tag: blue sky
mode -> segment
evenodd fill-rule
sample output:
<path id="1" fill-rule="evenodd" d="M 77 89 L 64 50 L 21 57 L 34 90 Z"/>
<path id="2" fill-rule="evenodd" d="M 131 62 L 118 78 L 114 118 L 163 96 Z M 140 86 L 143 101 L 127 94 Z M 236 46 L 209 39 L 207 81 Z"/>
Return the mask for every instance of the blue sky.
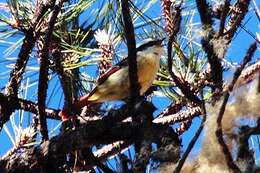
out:
<path id="1" fill-rule="evenodd" d="M 235 38 L 232 43 L 229 50 L 226 55 L 226 60 L 233 62 L 240 62 L 249 46 L 254 40 L 250 35 L 240 28 L 239 33 Z M 58 79 L 55 75 L 49 83 L 48 101 L 49 103 L 48 105 L 53 108 L 62 108 L 63 103 L 63 99 L 61 91 L 57 82 Z M 256 18 L 252 10 L 246 17 L 244 21 L 245 28 L 246 28 L 255 35 L 260 30 L 259 26 L 259 22 Z M 34 75 L 36 71 L 32 72 L 28 72 L 26 76 L 30 76 L 29 83 L 32 85 L 27 92 L 27 96 L 26 99 L 34 101 L 37 97 L 37 83 L 32 83 L 38 80 L 38 75 Z M 182 135 L 184 148 L 186 148 L 187 144 L 194 134 L 200 123 L 200 118 L 195 118 L 192 125 L 189 130 Z M 10 140 L 8 137 L 6 132 L 3 129 L 0 134 L 1 147 L 0 148 L 0 155 L 3 155 L 12 145 Z M 5 63 L 0 63 L 0 88 L 3 88 L 6 84 L 8 80 L 9 74 L 4 73 L 11 68 L 5 67 L 9 62 Z M 163 110 L 166 106 L 170 104 L 170 100 L 167 98 L 153 98 L 153 102 L 156 106 L 158 108 L 157 113 Z M 12 57 L 16 57 L 18 51 L 15 51 L 11 56 L 7 57 L 5 56 L 5 52 L 8 47 L 5 43 L 0 43 L 0 62 L 4 61 L 8 58 Z M 159 9 L 160 5 L 157 3 L 151 10 L 147 12 L 147 15 L 153 15 L 157 13 Z M 48 125 L 49 129 L 53 129 L 57 125 L 57 121 L 48 121 Z M 18 123 L 21 116 L 18 111 L 16 111 L 14 120 Z M 25 122 L 31 119 L 31 115 L 28 113 L 24 113 L 25 118 Z M 197 153 L 199 151 L 201 139 L 196 145 L 194 149 Z M 260 51 L 258 50 L 254 57 L 260 58 Z M 7 128 L 12 131 L 11 123 L 7 123 Z M 7 40 L 16 42 L 20 37 L 15 38 Z M 38 66 L 36 61 L 32 61 L 31 66 Z M 199 17 L 195 15 L 194 22 L 199 21 Z M 230 77 L 230 73 L 226 73 L 226 78 Z M 27 123 L 23 123 L 23 127 L 27 127 Z M 25 85 L 27 81 L 26 80 L 22 82 Z M 0 2 L 5 2 L 2 0 L 0 0 Z M 22 92 L 25 94 L 25 91 Z M 55 131 L 58 132 L 58 130 Z"/>

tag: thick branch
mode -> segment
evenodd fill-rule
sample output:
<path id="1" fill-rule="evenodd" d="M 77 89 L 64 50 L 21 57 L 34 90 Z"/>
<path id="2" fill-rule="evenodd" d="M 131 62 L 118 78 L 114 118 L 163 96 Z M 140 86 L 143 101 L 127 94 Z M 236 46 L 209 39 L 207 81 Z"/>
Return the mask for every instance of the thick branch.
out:
<path id="1" fill-rule="evenodd" d="M 127 42 L 128 54 L 129 76 L 130 84 L 130 98 L 133 105 L 138 97 L 139 97 L 139 88 L 137 72 L 137 65 L 136 56 L 137 58 L 136 49 L 136 45 L 134 29 L 130 13 L 128 2 L 128 0 L 121 0 L 122 11 L 124 23 L 124 31 L 126 38 Z"/>
<path id="2" fill-rule="evenodd" d="M 207 0 L 196 0 L 197 6 L 200 16 L 202 23 L 204 26 L 205 27 L 212 27 L 213 22 L 212 19 L 211 11 L 210 7 L 206 1 Z"/>
<path id="3" fill-rule="evenodd" d="M 213 41 L 215 33 L 213 28 L 212 25 L 213 23 L 211 14 L 210 9 L 210 7 L 206 1 L 207 0 L 196 0 L 197 5 L 200 16 L 201 19 L 204 32 L 204 36 L 201 41 L 203 49 L 207 54 L 208 61 L 210 65 L 211 71 L 211 78 L 214 84 L 216 84 L 211 88 L 215 91 L 217 89 L 222 90 L 223 79 L 222 78 L 223 73 L 222 70 L 222 66 L 218 56 L 217 55 L 214 48 Z"/>
<path id="4" fill-rule="evenodd" d="M 147 136 L 143 136 L 143 132 L 147 126 L 143 124 L 123 123 L 109 123 L 103 120 L 99 120 L 97 121 L 91 122 L 77 129 L 73 130 L 67 131 L 60 135 L 42 143 L 39 147 L 35 148 L 34 153 L 29 149 L 22 152 L 29 154 L 27 156 L 32 157 L 30 160 L 31 166 L 30 164 L 31 171 L 38 170 L 40 166 L 45 164 L 51 166 L 57 165 L 58 158 L 59 158 L 70 152 L 83 149 L 95 145 L 104 144 L 108 144 L 120 140 L 133 141 L 142 139 L 147 138 L 147 140 L 153 140 L 154 136 L 159 136 L 163 134 L 165 129 L 162 125 L 152 124 L 150 131 L 150 133 L 154 135 Z M 26 160 L 18 160 L 14 159 L 13 161 L 17 161 L 19 163 L 12 163 L 15 165 L 26 164 Z M 0 164 L 4 170 L 7 166 L 3 159 Z M 23 166 L 28 168 L 28 164 Z M 12 164 L 11 162 L 8 164 Z M 16 156 L 19 157 L 19 155 Z"/>
<path id="5" fill-rule="evenodd" d="M 237 172 L 235 173 L 241 172 L 239 168 L 235 164 L 233 161 L 230 151 L 229 151 L 227 146 L 224 141 L 223 137 L 222 124 L 222 119 L 225 111 L 226 105 L 228 101 L 229 95 L 230 97 L 229 91 L 230 91 L 232 91 L 234 86 L 242 71 L 245 67 L 247 63 L 251 60 L 254 53 L 257 47 L 255 42 L 254 44 L 252 44 L 248 50 L 246 55 L 243 60 L 243 62 L 239 68 L 237 69 L 235 73 L 232 81 L 228 88 L 230 90 L 225 93 L 223 102 L 220 109 L 217 120 L 217 126 L 216 135 L 219 143 L 222 148 L 223 152 L 225 153 L 225 157 L 227 161 L 228 166 L 234 171 L 232 172 Z"/>

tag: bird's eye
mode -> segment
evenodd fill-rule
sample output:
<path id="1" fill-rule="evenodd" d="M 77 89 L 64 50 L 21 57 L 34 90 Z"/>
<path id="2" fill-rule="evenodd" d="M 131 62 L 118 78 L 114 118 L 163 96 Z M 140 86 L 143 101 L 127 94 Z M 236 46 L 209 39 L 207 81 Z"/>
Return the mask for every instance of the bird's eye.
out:
<path id="1" fill-rule="evenodd" d="M 153 54 L 158 56 L 160 54 L 157 52 L 153 52 L 155 53 Z"/>

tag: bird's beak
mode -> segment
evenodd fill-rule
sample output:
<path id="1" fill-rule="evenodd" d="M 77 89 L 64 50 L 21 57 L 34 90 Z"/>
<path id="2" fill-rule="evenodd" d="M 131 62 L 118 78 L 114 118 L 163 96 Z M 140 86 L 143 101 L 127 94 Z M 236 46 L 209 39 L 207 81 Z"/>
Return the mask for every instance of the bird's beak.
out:
<path id="1" fill-rule="evenodd" d="M 162 42 L 166 39 L 165 37 L 160 40 L 162 44 Z"/>
<path id="2" fill-rule="evenodd" d="M 166 39 L 164 38 L 157 40 L 157 45 L 160 45 L 161 46 L 163 41 Z"/>

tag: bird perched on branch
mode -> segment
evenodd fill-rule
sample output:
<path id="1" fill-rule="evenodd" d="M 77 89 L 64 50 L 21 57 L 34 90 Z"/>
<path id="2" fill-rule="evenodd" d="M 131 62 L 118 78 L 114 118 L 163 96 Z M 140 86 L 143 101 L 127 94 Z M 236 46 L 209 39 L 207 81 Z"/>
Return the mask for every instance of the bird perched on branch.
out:
<path id="1" fill-rule="evenodd" d="M 129 71 L 128 67 L 127 58 L 122 61 L 114 66 L 100 77 L 95 88 L 89 93 L 81 97 L 79 101 L 75 102 L 72 106 L 72 110 L 79 110 L 83 107 L 89 104 L 94 103 L 101 103 L 106 101 L 119 100 L 126 99 L 130 94 Z M 156 76 L 156 74 L 159 69 L 160 59 L 163 50 L 162 43 L 164 39 L 160 40 L 150 41 L 140 46 L 136 49 L 137 53 L 137 70 L 138 82 L 140 86 L 140 95 L 143 95 L 149 88 L 152 84 Z M 64 108 L 59 114 L 59 115 L 64 122 L 69 119 L 69 114 L 68 109 Z"/>

